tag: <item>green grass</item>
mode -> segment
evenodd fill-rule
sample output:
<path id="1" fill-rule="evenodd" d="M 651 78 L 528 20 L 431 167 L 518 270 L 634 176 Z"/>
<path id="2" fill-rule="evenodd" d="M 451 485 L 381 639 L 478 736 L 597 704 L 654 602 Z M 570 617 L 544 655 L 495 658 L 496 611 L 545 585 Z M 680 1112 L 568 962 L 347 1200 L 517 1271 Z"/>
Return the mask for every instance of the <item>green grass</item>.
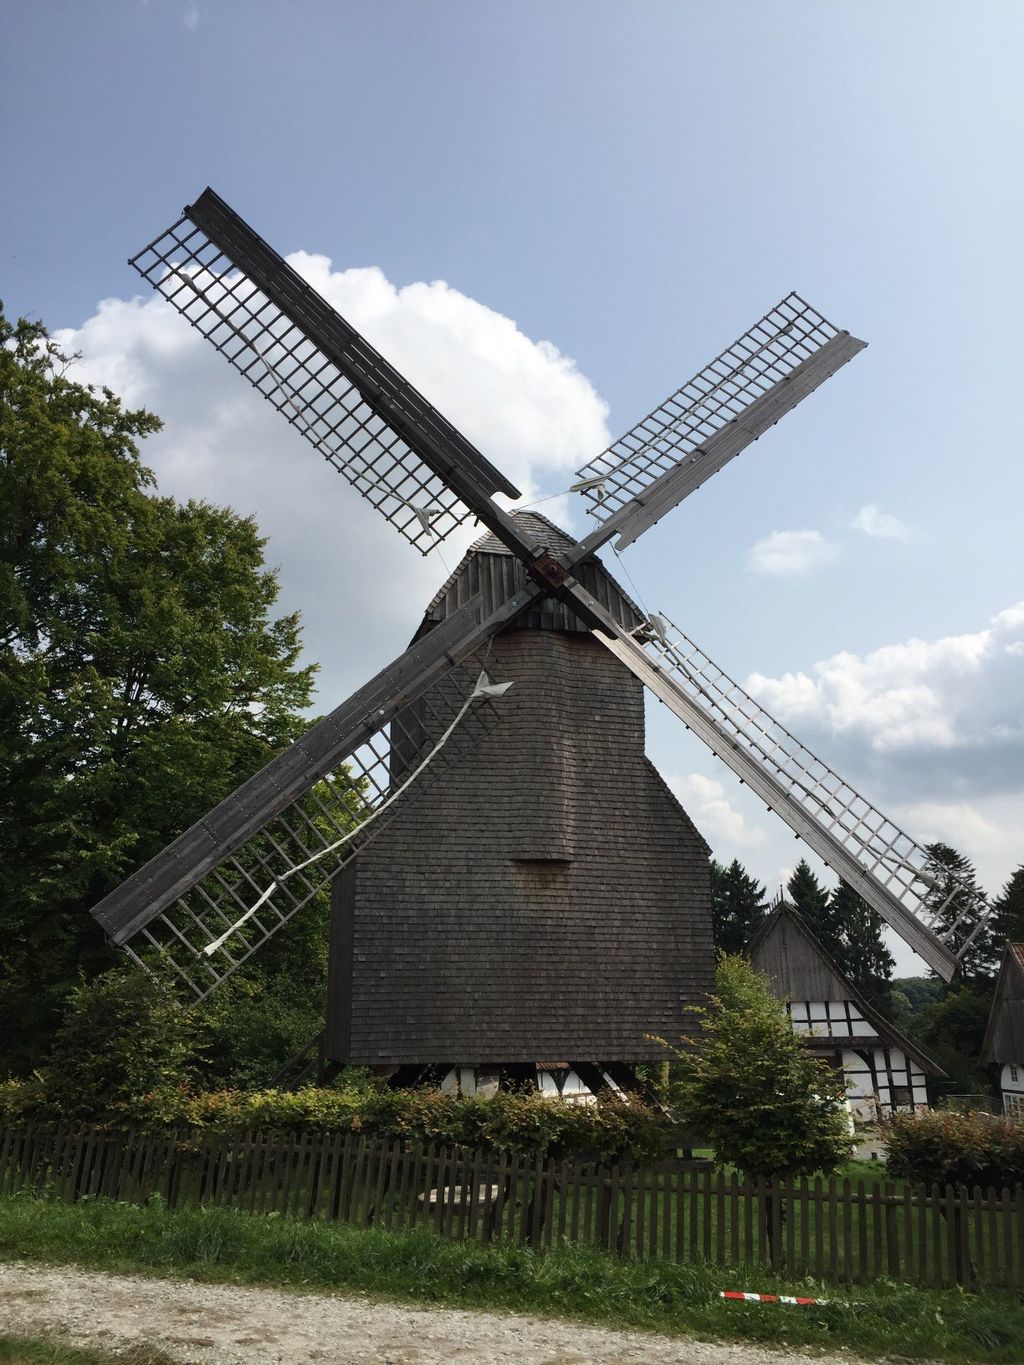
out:
<path id="1" fill-rule="evenodd" d="M 697 1266 L 619 1260 L 585 1247 L 571 1246 L 544 1253 L 443 1238 L 426 1229 L 404 1232 L 241 1213 L 225 1209 L 138 1207 L 98 1200 L 69 1205 L 21 1196 L 0 1197 L 0 1258 L 234 1283 L 268 1284 L 322 1292 L 355 1293 L 408 1302 L 514 1310 L 668 1333 L 835 1349 L 844 1346 L 863 1355 L 899 1355 L 908 1358 L 1017 1363 L 1024 1357 L 1024 1306 L 1010 1295 L 928 1291 L 883 1282 L 851 1290 L 830 1289 L 809 1281 L 784 1284 L 762 1273 L 753 1284 L 730 1272 Z M 813 1309 L 724 1302 L 717 1295 L 725 1287 L 796 1293 L 836 1299 L 831 1305 Z"/>
<path id="2" fill-rule="evenodd" d="M 58 1339 L 34 1337 L 30 1338 L 0 1333 L 0 1365 L 116 1365 L 157 1365 L 172 1365 L 172 1358 L 161 1351 L 146 1346 L 130 1348 L 113 1356 L 108 1352 L 70 1346 Z"/>

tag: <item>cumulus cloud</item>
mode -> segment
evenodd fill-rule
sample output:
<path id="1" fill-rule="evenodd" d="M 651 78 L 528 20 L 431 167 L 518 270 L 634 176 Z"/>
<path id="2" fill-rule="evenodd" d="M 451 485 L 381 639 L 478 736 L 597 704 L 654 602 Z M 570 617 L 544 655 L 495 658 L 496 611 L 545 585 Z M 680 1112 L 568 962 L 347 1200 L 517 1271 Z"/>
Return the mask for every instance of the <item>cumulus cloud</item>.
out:
<path id="1" fill-rule="evenodd" d="M 227 504 L 253 516 L 268 539 L 267 561 L 280 567 L 283 610 L 303 610 L 307 654 L 321 662 L 321 705 L 334 705 L 405 647 L 432 592 L 480 529 L 466 526 L 424 561 L 162 298 L 106 299 L 80 327 L 55 334 L 64 351 L 82 353 L 73 375 L 82 382 L 108 385 L 131 406 L 146 406 L 164 418 L 164 431 L 144 443 L 143 458 L 155 470 L 162 492 Z M 609 443 L 606 406 L 574 364 L 550 343 L 529 338 L 509 319 L 442 282 L 396 286 L 376 267 L 335 271 L 327 257 L 299 252 L 288 260 L 522 490 L 526 500 L 536 496 L 540 478 L 572 471 Z M 562 512 L 556 502 L 542 508 L 556 519 Z"/>
<path id="2" fill-rule="evenodd" d="M 744 815 L 730 800 L 723 784 L 702 774 L 694 772 L 684 776 L 669 776 L 666 781 L 719 859 L 730 859 L 738 854 L 761 848 L 765 843 L 765 835 L 763 830 L 748 823 Z"/>
<path id="3" fill-rule="evenodd" d="M 915 783 L 954 782 L 957 792 L 1013 789 L 1021 784 L 1024 755 L 1024 602 L 1002 611 L 976 632 L 928 641 L 913 639 L 862 655 L 845 651 L 802 671 L 770 677 L 754 672 L 747 681 L 748 690 L 778 718 L 801 733 L 817 731 L 843 740 L 846 751 L 866 753 L 897 766 L 901 781 Z"/>
<path id="4" fill-rule="evenodd" d="M 886 539 L 905 540 L 909 538 L 909 528 L 896 516 L 882 511 L 876 504 L 870 503 L 862 507 L 850 523 L 850 529 L 857 530 L 870 537 Z"/>
<path id="5" fill-rule="evenodd" d="M 748 553 L 748 564 L 754 572 L 780 576 L 798 575 L 832 562 L 839 556 L 839 547 L 817 530 L 772 531 L 767 537 L 756 542 Z"/>

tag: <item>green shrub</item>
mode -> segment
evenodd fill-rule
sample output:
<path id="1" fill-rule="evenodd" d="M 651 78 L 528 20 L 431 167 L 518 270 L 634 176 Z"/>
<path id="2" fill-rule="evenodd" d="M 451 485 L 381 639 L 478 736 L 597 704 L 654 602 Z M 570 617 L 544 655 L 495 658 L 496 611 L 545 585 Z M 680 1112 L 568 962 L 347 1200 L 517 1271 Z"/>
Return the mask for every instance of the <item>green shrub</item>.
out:
<path id="1" fill-rule="evenodd" d="M 886 1124 L 887 1166 L 894 1177 L 928 1185 L 1009 1188 L 1024 1184 L 1024 1126 L 981 1112 L 965 1113 L 927 1111 L 896 1116 Z"/>
<path id="2" fill-rule="evenodd" d="M 342 1088 L 323 1089 L 311 1086 L 294 1091 L 197 1091 L 181 1086 L 160 1088 L 142 1096 L 126 1109 L 93 1114 L 90 1124 L 113 1129 L 133 1125 L 151 1131 L 190 1129 L 228 1133 L 251 1130 L 292 1133 L 334 1131 L 356 1132 L 372 1138 L 404 1137 L 410 1141 L 507 1150 L 524 1155 L 603 1160 L 624 1157 L 646 1162 L 665 1155 L 672 1133 L 662 1114 L 633 1100 L 612 1098 L 590 1105 L 578 1105 L 532 1093 L 500 1092 L 492 1099 L 448 1096 L 436 1090 L 388 1090 L 357 1074 Z M 66 1115 L 42 1082 L 0 1083 L 0 1120 L 17 1123 L 33 1121 L 56 1123 L 71 1117 L 82 1120 L 83 1114 Z"/>
<path id="3" fill-rule="evenodd" d="M 849 1155 L 851 1149 L 842 1079 L 822 1060 L 815 1058 L 793 1031 L 785 1003 L 774 996 L 769 979 L 737 955 L 720 954 L 716 974 L 716 991 L 710 1009 L 698 1011 L 700 1032 L 674 1049 L 676 1081 L 671 1096 L 684 1126 L 707 1137 L 719 1161 L 735 1165 L 749 1175 L 774 1179 L 835 1170 Z"/>

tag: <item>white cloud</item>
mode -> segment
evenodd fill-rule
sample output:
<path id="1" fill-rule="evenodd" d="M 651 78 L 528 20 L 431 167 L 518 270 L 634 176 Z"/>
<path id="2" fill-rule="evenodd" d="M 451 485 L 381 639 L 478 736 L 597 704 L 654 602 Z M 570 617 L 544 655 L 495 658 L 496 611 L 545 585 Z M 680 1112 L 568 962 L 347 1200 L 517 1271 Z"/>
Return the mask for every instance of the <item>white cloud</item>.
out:
<path id="1" fill-rule="evenodd" d="M 183 15 L 182 20 L 183 25 L 188 32 L 196 32 L 201 20 L 201 13 L 198 4 L 191 4 L 186 9 Z"/>
<path id="2" fill-rule="evenodd" d="M 988 751 L 993 759 L 1019 758 L 1024 747 L 1024 714 L 1020 702 L 1024 690 L 1024 607 L 1020 604 L 995 615 L 986 629 L 930 642 L 914 639 L 861 655 L 846 651 L 815 664 L 809 672 L 789 673 L 773 678 L 754 672 L 747 681 L 748 690 L 784 723 L 798 723 L 851 739 L 879 755 L 901 751 L 967 750 L 975 757 Z"/>
<path id="3" fill-rule="evenodd" d="M 668 776 L 666 781 L 718 858 L 729 860 L 738 853 L 762 847 L 765 842 L 765 835 L 762 829 L 750 825 L 742 813 L 730 802 L 723 784 L 702 774 L 694 772 L 684 776 Z"/>
<path id="4" fill-rule="evenodd" d="M 772 531 L 767 537 L 755 543 L 748 553 L 748 562 L 754 572 L 773 575 L 798 575 L 831 562 L 839 557 L 839 547 L 817 530 Z"/>
<path id="5" fill-rule="evenodd" d="M 320 705 L 334 705 L 405 647 L 432 592 L 480 529 L 468 525 L 424 561 L 166 302 L 155 297 L 105 300 L 80 327 L 55 334 L 65 352 L 82 352 L 74 378 L 111 387 L 130 406 L 146 406 L 163 417 L 166 429 L 143 445 L 143 460 L 155 469 L 162 492 L 228 504 L 254 517 L 268 539 L 267 560 L 281 568 L 281 611 L 303 610 L 307 654 L 321 662 Z M 552 470 L 571 471 L 609 443 L 605 405 L 571 360 L 549 343 L 527 338 L 513 321 L 441 282 L 396 287 L 376 268 L 333 271 L 326 257 L 297 252 L 289 261 L 519 487 L 527 500 L 537 494 L 537 479 Z M 558 517 L 558 503 L 546 503 L 541 510 Z"/>
<path id="6" fill-rule="evenodd" d="M 904 540 L 909 539 L 909 528 L 896 516 L 882 511 L 876 504 L 869 503 L 862 507 L 850 523 L 850 529 L 857 530 L 872 538 Z"/>

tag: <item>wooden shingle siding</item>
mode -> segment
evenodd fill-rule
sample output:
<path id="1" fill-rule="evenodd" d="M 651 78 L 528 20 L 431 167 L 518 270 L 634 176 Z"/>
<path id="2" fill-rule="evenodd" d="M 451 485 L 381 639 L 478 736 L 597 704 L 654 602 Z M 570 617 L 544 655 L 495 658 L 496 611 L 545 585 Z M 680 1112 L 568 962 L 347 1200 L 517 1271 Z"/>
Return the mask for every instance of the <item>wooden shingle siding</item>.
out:
<path id="1" fill-rule="evenodd" d="M 502 722 L 421 799 L 411 787 L 400 816 L 360 853 L 354 883 L 336 887 L 335 915 L 351 915 L 351 975 L 346 981 L 341 958 L 333 966 L 328 1005 L 328 1042 L 336 1060 L 364 1064 L 531 1062 L 544 1057 L 634 1061 L 663 1055 L 645 1034 L 675 1035 L 693 1026 L 692 1011 L 713 987 L 713 962 L 708 847 L 644 754 L 643 687 L 592 636 L 568 628 L 513 629 L 496 637 L 488 670 L 494 680 L 516 684 L 500 702 Z M 451 581 L 432 610 L 457 605 L 460 594 Z M 513 559 L 506 555 L 473 553 L 459 567 L 466 574 L 477 559 Z M 605 600 L 619 591 L 608 578 Z M 634 610 L 622 594 L 623 613 Z"/>

